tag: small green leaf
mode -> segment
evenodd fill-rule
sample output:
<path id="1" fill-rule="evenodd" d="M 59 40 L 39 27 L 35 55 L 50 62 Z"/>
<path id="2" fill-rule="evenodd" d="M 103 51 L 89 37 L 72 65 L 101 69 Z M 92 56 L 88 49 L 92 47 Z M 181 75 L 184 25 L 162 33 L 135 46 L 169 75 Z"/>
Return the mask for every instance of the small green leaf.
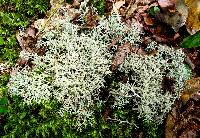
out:
<path id="1" fill-rule="evenodd" d="M 183 40 L 181 44 L 181 47 L 184 48 L 188 48 L 199 47 L 200 45 L 200 32 L 199 30 L 196 34 L 189 36 L 184 39 Z"/>
<path id="2" fill-rule="evenodd" d="M 161 11 L 160 10 L 158 6 L 153 6 L 155 7 L 151 7 L 148 11 L 148 12 L 151 16 L 155 16 L 157 12 Z"/>
<path id="3" fill-rule="evenodd" d="M 4 40 L 1 36 L 0 38 L 0 45 L 3 45 L 4 44 Z"/>

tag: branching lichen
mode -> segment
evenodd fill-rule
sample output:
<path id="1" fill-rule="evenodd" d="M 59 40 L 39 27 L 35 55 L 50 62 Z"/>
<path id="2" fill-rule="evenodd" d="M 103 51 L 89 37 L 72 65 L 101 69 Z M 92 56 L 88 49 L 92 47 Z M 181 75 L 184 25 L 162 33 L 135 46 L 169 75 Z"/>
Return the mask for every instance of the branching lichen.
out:
<path id="1" fill-rule="evenodd" d="M 30 53 L 26 51 L 21 51 L 20 56 L 23 59 L 31 61 L 35 65 L 31 68 L 28 66 L 20 70 L 14 75 L 11 76 L 9 87 L 9 91 L 11 95 L 18 95 L 23 97 L 25 103 L 30 104 L 33 102 L 40 103 L 53 97 L 63 104 L 62 108 L 60 110 L 61 115 L 66 111 L 71 114 L 74 114 L 78 116 L 79 120 L 85 121 L 91 117 L 93 113 L 93 102 L 92 95 L 102 87 L 104 87 L 104 77 L 112 72 L 109 70 L 111 63 L 111 56 L 108 51 L 108 44 L 117 36 L 124 35 L 127 28 L 125 24 L 119 23 L 114 15 L 107 19 L 100 21 L 98 26 L 91 31 L 80 31 L 80 26 L 70 23 L 70 17 L 66 14 L 64 20 L 57 18 L 52 21 L 51 25 L 54 29 L 50 30 L 46 29 L 46 32 L 38 42 L 36 46 L 39 48 L 46 48 L 46 53 L 42 56 L 37 55 L 37 53 Z M 138 31 L 128 34 L 129 38 L 134 35 L 133 39 L 140 41 L 139 33 Z"/>
<path id="2" fill-rule="evenodd" d="M 89 120 L 93 121 L 92 117 L 94 110 L 94 98 L 98 101 L 98 95 L 96 92 L 102 87 L 104 87 L 104 77 L 112 72 L 109 69 L 111 65 L 111 55 L 108 51 L 108 45 L 115 39 L 121 37 L 119 43 L 123 43 L 128 41 L 135 46 L 141 41 L 140 34 L 142 33 L 137 25 L 133 24 L 130 30 L 125 24 L 118 21 L 115 15 L 113 15 L 107 19 L 103 18 L 96 27 L 95 27 L 90 31 L 82 31 L 79 26 L 71 23 L 70 18 L 66 13 L 64 18 L 55 18 L 51 23 L 51 29 L 46 28 L 43 36 L 38 40 L 37 47 L 46 49 L 46 53 L 42 56 L 37 55 L 37 53 L 29 53 L 21 50 L 20 57 L 30 61 L 34 64 L 31 68 L 27 66 L 11 76 L 9 87 L 9 93 L 12 95 L 18 95 L 22 97 L 25 103 L 30 104 L 33 102 L 39 103 L 43 103 L 43 101 L 53 98 L 57 99 L 62 104 L 62 108 L 60 110 L 61 115 L 67 112 L 76 116 L 81 125 Z M 143 117 L 148 120 L 152 120 L 154 119 L 158 122 L 163 119 L 163 116 L 169 111 L 172 104 L 177 97 L 179 97 L 179 93 L 183 86 L 185 81 L 188 77 L 188 71 L 183 64 L 184 56 L 183 51 L 152 43 L 147 49 L 147 51 L 157 47 L 157 51 L 156 55 L 146 56 L 142 56 L 135 54 L 130 54 L 119 68 L 120 71 L 131 74 L 127 83 L 119 83 L 119 89 L 113 89 L 110 93 L 115 99 L 113 107 L 120 108 L 128 104 L 131 99 L 137 107 L 141 117 Z M 175 83 L 173 87 L 174 92 L 173 94 L 168 91 L 163 90 L 162 85 L 163 77 L 168 77 L 174 79 Z"/>
<path id="3" fill-rule="evenodd" d="M 154 42 L 149 44 L 146 50 L 152 50 L 157 49 L 156 55 L 149 55 L 143 56 L 135 54 L 132 54 L 128 56 L 124 63 L 120 66 L 119 70 L 126 73 L 131 73 L 129 79 L 127 83 L 119 83 L 120 89 L 111 91 L 115 98 L 115 102 L 114 106 L 120 108 L 128 104 L 130 100 L 134 100 L 136 105 L 138 106 L 138 110 L 140 114 L 140 117 L 142 117 L 146 120 L 152 120 L 158 122 L 156 123 L 161 123 L 163 119 L 166 114 L 170 109 L 176 98 L 180 97 L 180 92 L 184 85 L 185 80 L 189 79 L 191 73 L 186 67 L 183 62 L 185 57 L 184 53 L 180 50 L 176 50 L 172 48 L 166 46 L 158 45 Z M 163 79 L 167 77 L 171 79 L 173 83 L 166 87 L 173 87 L 169 90 L 165 90 L 162 85 L 163 85 Z"/>

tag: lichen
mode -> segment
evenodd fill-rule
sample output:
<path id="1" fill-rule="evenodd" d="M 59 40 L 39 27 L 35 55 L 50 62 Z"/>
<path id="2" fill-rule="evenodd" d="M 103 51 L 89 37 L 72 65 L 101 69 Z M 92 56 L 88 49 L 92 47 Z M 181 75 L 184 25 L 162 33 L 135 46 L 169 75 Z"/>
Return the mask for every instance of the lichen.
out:
<path id="1" fill-rule="evenodd" d="M 84 31 L 80 29 L 81 27 L 70 22 L 70 18 L 65 12 L 65 17 L 61 19 L 58 17 L 51 21 L 51 29 L 46 28 L 43 36 L 38 41 L 36 47 L 39 48 L 45 48 L 46 51 L 44 55 L 40 56 L 36 53 L 29 53 L 26 51 L 21 51 L 21 58 L 31 61 L 34 65 L 31 67 L 27 66 L 17 71 L 17 74 L 12 74 L 8 87 L 10 95 L 17 95 L 23 97 L 24 103 L 31 104 L 32 102 L 41 103 L 52 98 L 56 99 L 63 105 L 59 112 L 62 116 L 66 112 L 77 116 L 77 120 L 80 121 L 80 127 L 84 122 L 93 121 L 94 107 L 94 100 L 101 102 L 98 96 L 100 88 L 104 87 L 105 82 L 104 77 L 112 73 L 109 68 L 111 67 L 112 57 L 108 50 L 108 45 L 115 39 L 119 37 L 121 38 L 119 43 L 123 43 L 129 41 L 132 45 L 137 46 L 141 41 L 140 35 L 142 32 L 137 25 L 133 23 L 131 29 L 130 29 L 123 23 L 117 20 L 116 15 L 112 15 L 107 20 L 103 17 L 96 27 L 89 31 L 89 30 Z M 179 97 L 180 91 L 184 85 L 184 81 L 188 78 L 190 74 L 183 63 L 184 57 L 184 53 L 180 50 L 175 50 L 166 46 L 159 45 L 153 42 L 149 46 L 147 50 L 157 49 L 156 55 L 142 56 L 133 53 L 127 56 L 124 63 L 119 68 L 120 71 L 127 73 L 131 73 L 128 83 L 119 83 L 119 89 L 114 89 L 109 92 L 115 99 L 113 107 L 121 108 L 130 102 L 130 100 L 134 101 L 134 108 L 137 104 L 137 110 L 140 114 L 140 117 L 143 117 L 147 120 L 151 120 L 155 119 L 157 122 L 162 121 L 164 116 L 169 110 L 175 99 Z M 163 77 L 168 77 L 175 80 L 174 89 L 174 93 L 163 90 L 162 85 Z"/>
<path id="2" fill-rule="evenodd" d="M 162 123 L 162 121 L 167 112 L 171 109 L 171 105 L 174 103 L 175 99 L 179 98 L 182 89 L 184 85 L 185 80 L 189 79 L 191 75 L 190 70 L 183 64 L 185 56 L 181 49 L 176 50 L 167 46 L 159 45 L 154 42 L 149 44 L 146 50 L 153 50 L 157 49 L 156 55 L 140 55 L 133 53 L 127 56 L 125 62 L 118 68 L 122 72 L 129 73 L 129 80 L 125 83 L 119 83 L 120 89 L 113 89 L 112 94 L 115 98 L 115 102 L 114 107 L 122 108 L 124 106 L 131 100 L 138 106 L 138 112 L 140 113 L 140 117 L 146 120 L 152 120 L 158 123 Z M 172 89 L 165 90 L 163 87 L 163 79 L 167 77 L 172 80 L 171 86 L 166 86 Z"/>

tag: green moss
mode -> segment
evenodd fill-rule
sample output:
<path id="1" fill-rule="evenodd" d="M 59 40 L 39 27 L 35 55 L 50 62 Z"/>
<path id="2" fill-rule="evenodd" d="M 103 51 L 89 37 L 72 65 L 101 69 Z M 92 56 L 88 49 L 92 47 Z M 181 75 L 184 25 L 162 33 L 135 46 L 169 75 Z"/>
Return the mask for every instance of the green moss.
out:
<path id="1" fill-rule="evenodd" d="M 18 56 L 18 50 L 19 46 L 16 39 L 15 35 L 16 31 L 17 30 L 21 27 L 27 27 L 27 26 L 33 19 L 37 19 L 40 15 L 44 14 L 45 12 L 49 7 L 49 0 L 0 0 L 0 50 L 0 60 L 7 61 L 11 62 L 9 63 L 14 63 L 16 60 Z"/>
<path id="2" fill-rule="evenodd" d="M 9 74 L 7 73 L 3 73 L 0 77 L 0 84 L 1 86 L 5 86 L 9 80 Z"/>
<path id="3" fill-rule="evenodd" d="M 58 113 L 58 109 L 62 106 L 56 100 L 52 99 L 42 104 L 38 104 L 34 103 L 30 105 L 23 104 L 21 97 L 13 96 L 15 97 L 6 97 L 0 100 L 0 102 L 8 105 L 6 109 L 5 115 L 0 117 L 6 121 L 1 124 L 0 131 L 0 136 L 3 137 L 54 137 L 79 138 L 81 137 L 86 138 L 91 137 L 89 138 L 112 137 L 121 137 L 123 138 L 130 137 L 135 126 L 131 124 L 121 122 L 114 119 L 105 121 L 103 118 L 102 113 L 105 106 L 104 104 L 98 106 L 94 109 L 95 113 L 93 118 L 94 118 L 93 122 L 82 124 L 85 126 L 80 129 L 79 128 L 76 116 L 71 115 L 66 112 L 62 118 Z M 115 109 L 113 113 L 112 118 L 116 118 L 134 122 L 136 115 L 126 109 Z"/>
<path id="4" fill-rule="evenodd" d="M 41 136 L 43 135 L 48 136 L 50 132 L 50 129 L 53 129 L 53 127 L 56 127 L 56 121 L 60 118 L 56 118 L 56 112 L 58 108 L 59 104 L 55 101 L 49 101 L 42 105 L 35 104 L 31 106 L 29 106 L 25 104 L 21 101 L 21 98 L 14 96 L 16 97 L 11 98 L 9 102 L 9 104 L 6 115 L 3 117 L 7 120 L 6 121 L 4 125 L 4 130 L 0 130 L 5 133 L 1 134 L 6 137 L 10 137 L 10 136 L 14 135 L 14 137 L 25 137 L 27 136 L 32 137 Z"/>
<path id="5" fill-rule="evenodd" d="M 97 10 L 99 15 L 104 15 L 105 13 L 105 8 L 106 8 L 105 4 L 106 4 L 105 0 L 91 0 L 91 2 L 90 2 Z"/>
<path id="6" fill-rule="evenodd" d="M 156 123 L 152 121 L 143 121 L 143 127 L 145 138 L 163 138 L 164 136 L 164 126 L 163 124 L 159 125 Z"/>
<path id="7" fill-rule="evenodd" d="M 18 57 L 18 53 L 19 45 L 17 41 L 15 36 L 16 32 L 19 28 L 24 28 L 28 26 L 32 21 L 36 19 L 40 16 L 45 13 L 45 12 L 49 7 L 50 5 L 49 1 L 51 0 L 0 0 L 0 63 L 5 62 L 9 62 L 9 64 L 14 65 Z M 21 136 L 23 131 L 24 131 L 28 124 L 33 126 L 34 119 L 31 119 L 30 122 L 23 120 L 28 116 L 31 114 L 29 110 L 25 110 L 28 108 L 21 104 L 22 102 L 18 99 L 14 99 L 14 104 L 9 100 L 6 99 L 10 99 L 6 96 L 7 94 L 7 88 L 6 86 L 9 80 L 9 74 L 7 73 L 2 73 L 4 74 L 0 74 L 0 102 L 6 104 L 1 104 L 0 107 L 0 120 L 1 124 L 0 131 L 0 136 L 4 135 L 10 137 L 12 136 L 17 137 Z M 6 128 L 6 131 L 4 131 L 4 128 Z M 4 122 L 3 124 L 1 123 Z M 31 129 L 30 132 L 32 131 Z"/>

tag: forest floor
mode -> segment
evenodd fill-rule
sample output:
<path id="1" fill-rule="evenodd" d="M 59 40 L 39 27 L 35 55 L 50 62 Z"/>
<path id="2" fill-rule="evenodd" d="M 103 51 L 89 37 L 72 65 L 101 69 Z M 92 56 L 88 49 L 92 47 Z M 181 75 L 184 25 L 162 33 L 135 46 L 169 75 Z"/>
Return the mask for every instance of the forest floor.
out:
<path id="1" fill-rule="evenodd" d="M 94 1 L 92 3 L 97 10 L 98 14 L 90 10 L 85 16 L 86 21 L 85 28 L 92 28 L 97 25 L 98 21 L 102 15 L 108 16 L 113 12 L 119 16 L 121 21 L 125 23 L 129 26 L 133 21 L 138 23 L 138 24 L 144 33 L 142 36 L 142 43 L 141 48 L 137 49 L 137 53 L 144 54 L 143 48 L 144 50 L 146 48 L 148 43 L 152 41 L 177 49 L 182 48 L 186 56 L 185 64 L 192 69 L 192 78 L 186 82 L 185 88 L 182 93 L 181 98 L 176 101 L 172 107 L 172 110 L 168 114 L 162 126 L 162 131 L 166 138 L 176 137 L 187 138 L 196 137 L 200 136 L 200 16 L 200 4 L 198 0 L 185 0 L 185 2 L 178 0 L 124 0 L 126 1 L 119 0 L 115 1 L 109 0 Z M 16 33 L 16 38 L 20 47 L 19 49 L 25 49 L 30 52 L 34 51 L 39 54 L 44 54 L 44 49 L 38 49 L 34 47 L 38 39 L 42 34 L 46 27 L 50 28 L 49 22 L 54 18 L 56 12 L 62 19 L 62 9 L 68 10 L 74 24 L 76 23 L 79 15 L 77 11 L 79 8 L 81 0 L 76 0 L 64 4 L 58 1 L 51 0 L 51 4 L 52 8 L 47 12 L 45 17 L 32 22 L 23 32 L 23 34 L 18 31 Z M 144 137 L 144 131 L 142 127 L 133 131 L 132 137 L 139 138 Z M 111 67 L 113 71 L 118 64 L 123 62 L 123 58 L 115 56 Z M 1 75 L 7 73 L 11 73 L 11 68 L 2 67 L 0 71 Z M 20 59 L 16 60 L 16 61 L 19 66 L 23 66 L 27 62 Z M 109 109 L 106 109 L 102 115 L 106 116 L 110 113 Z M 119 55 L 123 55 L 127 51 L 120 50 L 122 51 L 117 51 Z M 0 121 L 6 122 L 2 117 Z M 166 82 L 167 87 L 171 82 Z M 1 45 L 1 36 L 0 38 L 0 47 Z M 115 43 L 115 39 L 111 45 Z M 118 77 L 125 78 L 119 75 Z"/>

